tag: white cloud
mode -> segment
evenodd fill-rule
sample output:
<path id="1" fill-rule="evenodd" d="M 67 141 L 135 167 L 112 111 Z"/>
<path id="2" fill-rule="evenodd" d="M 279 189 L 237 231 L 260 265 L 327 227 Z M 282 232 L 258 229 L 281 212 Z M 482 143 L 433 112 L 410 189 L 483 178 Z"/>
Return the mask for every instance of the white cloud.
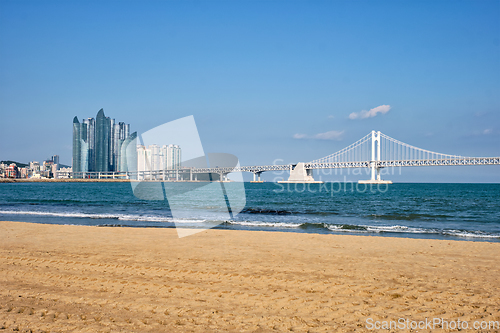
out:
<path id="1" fill-rule="evenodd" d="M 336 117 L 334 115 L 330 115 L 326 118 L 330 119 L 334 119 Z"/>
<path id="2" fill-rule="evenodd" d="M 334 131 L 323 132 L 325 133 L 319 133 L 312 136 L 309 136 L 305 134 L 302 134 L 298 133 L 293 135 L 294 140 L 295 139 L 307 139 L 328 140 L 341 140 L 345 131 L 338 131 L 332 130 Z"/>
<path id="3" fill-rule="evenodd" d="M 319 133 L 314 136 L 315 139 L 326 140 L 341 140 L 342 137 L 344 133 L 344 131 L 330 131 L 323 133 Z"/>
<path id="4" fill-rule="evenodd" d="M 304 139 L 308 137 L 306 134 L 302 134 L 299 133 L 295 134 L 293 136 L 294 139 Z"/>
<path id="5" fill-rule="evenodd" d="M 380 105 L 380 106 L 370 109 L 369 111 L 363 110 L 359 112 L 354 112 L 349 115 L 349 119 L 362 119 L 374 117 L 378 114 L 386 114 L 391 109 L 390 105 Z"/>
<path id="6" fill-rule="evenodd" d="M 493 135 L 498 136 L 500 133 L 500 131 L 497 130 L 492 128 L 489 128 L 481 130 L 476 130 L 472 131 L 465 136 L 473 136 L 477 137 L 482 136 L 488 136 Z"/>

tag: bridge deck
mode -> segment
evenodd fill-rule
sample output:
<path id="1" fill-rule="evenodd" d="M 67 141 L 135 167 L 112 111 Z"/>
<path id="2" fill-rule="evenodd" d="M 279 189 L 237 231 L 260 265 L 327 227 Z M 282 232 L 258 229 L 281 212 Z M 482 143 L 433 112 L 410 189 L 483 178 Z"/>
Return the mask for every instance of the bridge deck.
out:
<path id="1" fill-rule="evenodd" d="M 404 160 L 370 161 L 335 162 L 325 163 L 312 162 L 303 164 L 306 169 L 329 169 L 352 168 L 369 168 L 375 165 L 375 168 L 398 167 L 444 166 L 467 166 L 490 165 L 500 165 L 500 157 L 469 157 L 465 158 L 450 159 Z M 282 171 L 291 170 L 295 164 L 284 164 L 280 165 L 245 166 L 229 167 L 201 168 L 187 168 L 163 170 L 157 170 L 134 172 L 86 172 L 82 173 L 59 172 L 59 175 L 66 176 L 88 176 L 92 178 L 107 178 L 139 175 L 165 175 L 175 177 L 176 174 L 204 174 L 208 173 L 225 174 L 233 172 L 244 172 L 259 173 L 269 171 Z"/>

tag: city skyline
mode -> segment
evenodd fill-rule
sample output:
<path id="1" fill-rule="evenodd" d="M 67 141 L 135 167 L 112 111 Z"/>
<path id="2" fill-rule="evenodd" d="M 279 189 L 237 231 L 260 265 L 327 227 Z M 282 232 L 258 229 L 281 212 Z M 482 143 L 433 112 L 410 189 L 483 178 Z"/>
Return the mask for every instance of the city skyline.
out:
<path id="1" fill-rule="evenodd" d="M 125 171 L 125 167 L 121 165 L 121 151 L 122 145 L 130 136 L 130 124 L 126 124 L 122 122 L 115 123 L 115 119 L 105 116 L 103 108 L 101 108 L 96 115 L 96 119 L 92 118 L 83 119 L 80 123 L 76 115 L 73 119 L 73 141 L 72 166 L 73 172 L 110 172 Z"/>
<path id="2" fill-rule="evenodd" d="M 152 144 L 146 146 L 137 142 L 137 132 L 130 133 L 130 125 L 105 116 L 104 111 L 101 107 L 95 118 L 84 118 L 81 123 L 76 115 L 73 119 L 73 139 L 72 170 L 75 178 L 86 177 L 86 173 L 131 172 L 143 172 L 170 169 L 180 169 L 182 160 L 181 146 L 173 143 L 164 145 Z M 135 149 L 130 149 L 129 145 L 135 145 Z"/>
<path id="3" fill-rule="evenodd" d="M 0 161 L 0 178 L 20 178 L 24 179 L 29 178 L 35 179 L 46 178 L 54 178 L 57 172 L 61 171 L 66 172 L 70 172 L 72 168 L 59 163 L 59 155 L 54 155 L 47 159 L 43 160 L 42 163 L 33 160 L 26 164 L 14 161 Z"/>
<path id="4" fill-rule="evenodd" d="M 55 154 L 61 155 L 61 163 L 69 165 L 72 159 L 72 134 L 66 125 L 73 115 L 103 108 L 110 114 L 131 124 L 140 133 L 163 123 L 190 115 L 195 115 L 204 151 L 231 153 L 238 157 L 241 165 L 308 162 L 338 151 L 372 130 L 378 130 L 411 145 L 438 152 L 468 156 L 500 156 L 500 3 L 496 1 L 371 2 L 327 1 L 295 2 L 244 1 L 236 3 L 204 2 L 109 2 L 91 3 L 80 1 L 65 3 L 55 2 L 5 1 L 0 4 L 0 108 L 3 112 L 0 127 L 0 159 L 27 162 Z M 500 182 L 499 169 L 488 167 L 429 168 L 424 170 L 408 168 L 393 181 L 465 182 Z"/>

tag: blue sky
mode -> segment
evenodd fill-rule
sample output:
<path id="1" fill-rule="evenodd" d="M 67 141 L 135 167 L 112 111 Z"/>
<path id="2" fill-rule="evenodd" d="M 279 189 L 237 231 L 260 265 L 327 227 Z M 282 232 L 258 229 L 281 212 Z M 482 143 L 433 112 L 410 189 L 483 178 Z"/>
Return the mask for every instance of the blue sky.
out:
<path id="1" fill-rule="evenodd" d="M 141 133 L 166 122 L 190 115 L 195 116 L 205 152 L 225 152 L 237 155 L 242 165 L 271 164 L 278 158 L 287 163 L 313 160 L 340 150 L 374 129 L 407 143 L 438 152 L 471 156 L 500 156 L 500 1 L 38 1 L 1 1 L 0 7 L 0 158 L 22 161 L 41 160 L 58 153 L 62 163 L 71 164 L 72 118 L 94 117 L 101 107 L 108 116 L 131 124 L 132 130 Z M 403 169 L 403 174 L 392 177 L 394 181 L 500 182 L 500 167 L 448 167 Z M 390 111 L 367 118 L 350 119 L 349 115 L 382 106 L 389 105 Z M 342 135 L 317 135 L 333 131 Z"/>

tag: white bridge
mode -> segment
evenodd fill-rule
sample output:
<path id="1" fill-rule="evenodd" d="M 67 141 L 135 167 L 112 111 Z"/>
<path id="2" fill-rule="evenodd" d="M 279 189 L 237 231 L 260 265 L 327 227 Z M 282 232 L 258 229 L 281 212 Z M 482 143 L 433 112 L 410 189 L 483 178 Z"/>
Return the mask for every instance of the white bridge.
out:
<path id="1" fill-rule="evenodd" d="M 158 170 L 127 172 L 88 172 L 84 173 L 58 172 L 57 178 L 118 178 L 159 181 L 197 181 L 200 174 L 218 175 L 218 180 L 227 180 L 227 175 L 233 172 L 250 172 L 254 174 L 253 182 L 261 182 L 261 173 L 268 171 L 290 171 L 290 176 L 286 182 L 295 183 L 314 183 L 313 169 L 365 168 L 371 169 L 371 179 L 359 183 L 391 183 L 391 181 L 385 181 L 380 179 L 380 169 L 388 167 L 452 166 L 491 165 L 500 165 L 500 157 L 469 157 L 439 153 L 415 147 L 392 138 L 378 131 L 373 131 L 361 139 L 335 153 L 313 161 L 293 164 L 249 166 L 223 167 L 209 167 L 205 168 L 187 167 L 169 170 Z"/>

